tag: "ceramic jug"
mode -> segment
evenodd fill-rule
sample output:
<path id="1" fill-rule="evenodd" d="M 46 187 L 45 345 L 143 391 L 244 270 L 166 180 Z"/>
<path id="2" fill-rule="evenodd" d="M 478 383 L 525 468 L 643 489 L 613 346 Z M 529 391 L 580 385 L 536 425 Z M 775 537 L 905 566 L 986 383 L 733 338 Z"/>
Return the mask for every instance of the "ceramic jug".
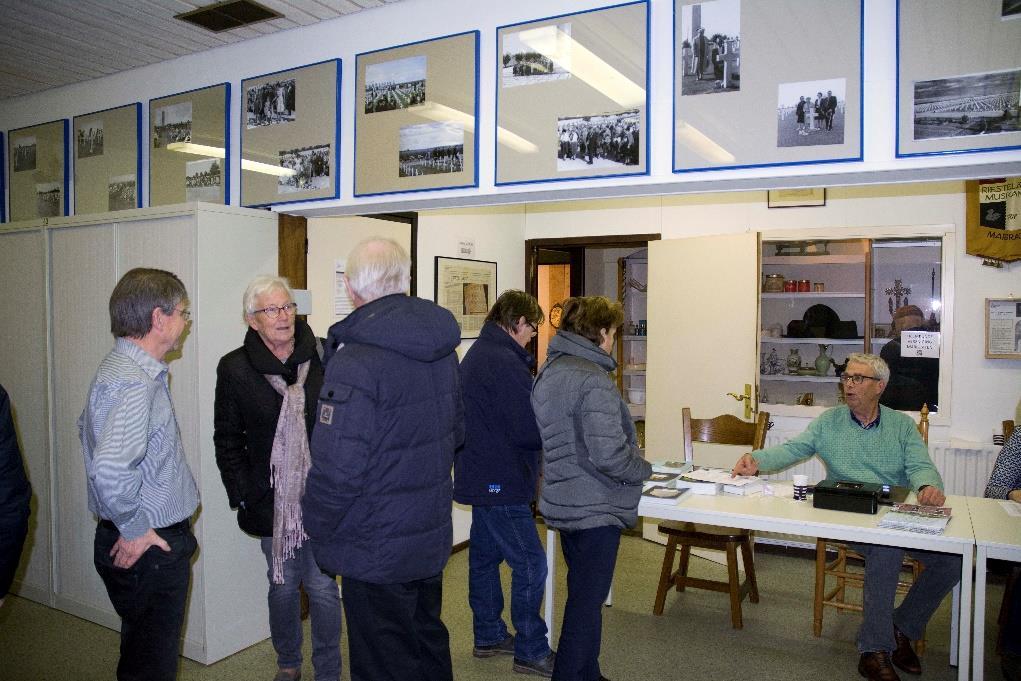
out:
<path id="1" fill-rule="evenodd" d="M 827 373 L 832 359 L 826 354 L 828 349 L 831 346 L 824 344 L 819 344 L 819 353 L 814 363 L 816 370 L 817 376 L 825 376 Z"/>
<path id="2" fill-rule="evenodd" d="M 798 347 L 790 349 L 788 357 L 786 361 L 787 369 L 789 374 L 797 374 L 801 364 L 801 359 Z"/>

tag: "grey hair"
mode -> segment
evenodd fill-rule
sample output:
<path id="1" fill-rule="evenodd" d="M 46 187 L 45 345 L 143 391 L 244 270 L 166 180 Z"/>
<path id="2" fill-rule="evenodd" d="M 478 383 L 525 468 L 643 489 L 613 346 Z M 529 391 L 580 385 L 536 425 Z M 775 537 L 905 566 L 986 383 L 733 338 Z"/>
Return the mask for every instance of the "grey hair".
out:
<path id="1" fill-rule="evenodd" d="M 176 275 L 164 270 L 149 268 L 134 268 L 125 273 L 116 285 L 109 300 L 109 310 L 112 334 L 117 338 L 126 337 L 139 339 L 143 338 L 151 331 L 153 311 L 157 308 L 161 309 L 165 315 L 172 315 L 177 305 L 187 300 L 187 293 L 184 285 Z"/>
<path id="2" fill-rule="evenodd" d="M 887 362 L 877 355 L 864 353 L 853 353 L 849 355 L 847 360 L 848 364 L 853 363 L 863 364 L 869 366 L 872 370 L 876 378 L 885 383 L 889 381 L 890 374 L 890 370 Z"/>
<path id="3" fill-rule="evenodd" d="M 349 253 L 346 263 L 346 276 L 350 289 L 366 303 L 388 295 L 409 292 L 411 260 L 401 245 L 389 238 L 372 237 L 361 242 Z"/>
<path id="4" fill-rule="evenodd" d="M 284 291 L 287 295 L 289 300 L 293 301 L 293 292 L 287 279 L 283 277 L 268 275 L 259 275 L 248 284 L 243 296 L 243 308 L 242 315 L 243 319 L 247 324 L 247 317 L 253 314 L 256 310 L 256 302 L 257 298 L 275 289 Z"/>

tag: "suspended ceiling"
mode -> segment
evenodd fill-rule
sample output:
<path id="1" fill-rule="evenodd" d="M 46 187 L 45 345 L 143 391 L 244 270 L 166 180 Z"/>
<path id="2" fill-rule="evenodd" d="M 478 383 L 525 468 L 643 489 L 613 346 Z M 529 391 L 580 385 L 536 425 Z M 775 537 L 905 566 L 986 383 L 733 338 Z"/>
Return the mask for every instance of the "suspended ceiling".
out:
<path id="1" fill-rule="evenodd" d="M 256 0 L 284 17 L 218 33 L 210 32 L 173 18 L 177 14 L 211 4 L 213 0 L 0 0 L 0 99 L 12 98 L 160 62 L 276 32 L 308 25 L 396 2 L 401 0 Z"/>

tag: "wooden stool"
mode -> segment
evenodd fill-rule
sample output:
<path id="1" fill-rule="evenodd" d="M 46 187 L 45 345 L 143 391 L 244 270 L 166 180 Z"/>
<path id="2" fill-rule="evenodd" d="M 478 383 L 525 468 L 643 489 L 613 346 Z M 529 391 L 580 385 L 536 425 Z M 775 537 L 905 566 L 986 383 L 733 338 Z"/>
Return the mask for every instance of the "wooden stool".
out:
<path id="1" fill-rule="evenodd" d="M 674 586 L 679 593 L 690 587 L 729 594 L 732 625 L 735 629 L 743 628 L 741 602 L 746 595 L 753 604 L 759 602 L 750 537 L 746 529 L 698 525 L 693 523 L 668 521 L 659 525 L 659 530 L 668 535 L 668 540 L 654 606 L 654 615 L 662 615 L 667 591 Z M 710 549 L 725 550 L 727 555 L 728 581 L 717 581 L 691 577 L 687 575 L 690 556 L 690 551 L 692 547 Z M 740 583 L 737 567 L 737 549 L 740 545 L 746 573 L 745 581 Z M 678 546 L 682 549 L 678 571 L 673 571 L 674 555 Z"/>

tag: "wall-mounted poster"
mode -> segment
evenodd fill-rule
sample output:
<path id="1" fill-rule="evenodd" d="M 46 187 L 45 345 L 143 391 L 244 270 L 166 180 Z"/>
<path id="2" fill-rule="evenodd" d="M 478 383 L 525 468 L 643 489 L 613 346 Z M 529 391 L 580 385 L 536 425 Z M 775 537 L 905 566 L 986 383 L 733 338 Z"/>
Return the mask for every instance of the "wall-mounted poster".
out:
<path id="1" fill-rule="evenodd" d="M 463 33 L 360 54 L 356 58 L 355 155 L 355 179 L 354 194 L 358 196 L 478 186 L 476 121 L 478 117 L 478 31 Z"/>
<path id="2" fill-rule="evenodd" d="M 674 172 L 851 161 L 862 160 L 862 0 L 832 0 L 823 4 L 812 0 L 789 0 L 781 4 L 770 0 L 674 0 Z M 796 30 L 800 27 L 840 27 L 836 30 Z"/>
<path id="3" fill-rule="evenodd" d="M 461 330 L 461 339 L 477 338 L 484 323 L 489 310 L 496 301 L 497 271 L 497 262 L 483 261 L 436 256 L 434 275 L 434 299 L 438 305 L 450 311 L 456 319 Z"/>
<path id="4" fill-rule="evenodd" d="M 932 3 L 925 0 L 898 0 L 897 73 L 897 157 L 907 157 L 937 154 L 993 151 L 1021 148 L 1021 23 L 1017 9 L 1021 4 L 1012 0 L 976 0 Z"/>
<path id="5" fill-rule="evenodd" d="M 69 215 L 68 178 L 68 121 L 64 119 L 43 124 L 8 131 L 8 174 L 10 210 L 10 220 L 15 221 L 64 216 Z"/>
<path id="6" fill-rule="evenodd" d="M 230 95 L 230 83 L 216 85 L 149 100 L 149 206 L 158 206 L 199 200 L 214 203 L 229 204 L 230 155 L 229 122 L 227 111 Z"/>
<path id="7" fill-rule="evenodd" d="M 253 207 L 339 197 L 339 102 L 341 63 L 339 58 L 243 80 L 241 88 L 241 205 Z"/>
<path id="8" fill-rule="evenodd" d="M 499 27 L 497 45 L 497 79 L 496 185 L 647 174 L 649 141 L 647 131 L 649 2 L 641 1 Z"/>
<path id="9" fill-rule="evenodd" d="M 76 215 L 81 215 L 141 207 L 142 128 L 141 123 L 142 106 L 140 102 L 84 115 L 74 117 L 72 128 L 72 152 L 74 159 L 74 210 Z"/>
<path id="10" fill-rule="evenodd" d="M 985 341 L 985 357 L 999 359 L 1021 359 L 1021 298 L 1007 297 L 1005 298 L 987 298 L 985 312 L 986 328 Z"/>

